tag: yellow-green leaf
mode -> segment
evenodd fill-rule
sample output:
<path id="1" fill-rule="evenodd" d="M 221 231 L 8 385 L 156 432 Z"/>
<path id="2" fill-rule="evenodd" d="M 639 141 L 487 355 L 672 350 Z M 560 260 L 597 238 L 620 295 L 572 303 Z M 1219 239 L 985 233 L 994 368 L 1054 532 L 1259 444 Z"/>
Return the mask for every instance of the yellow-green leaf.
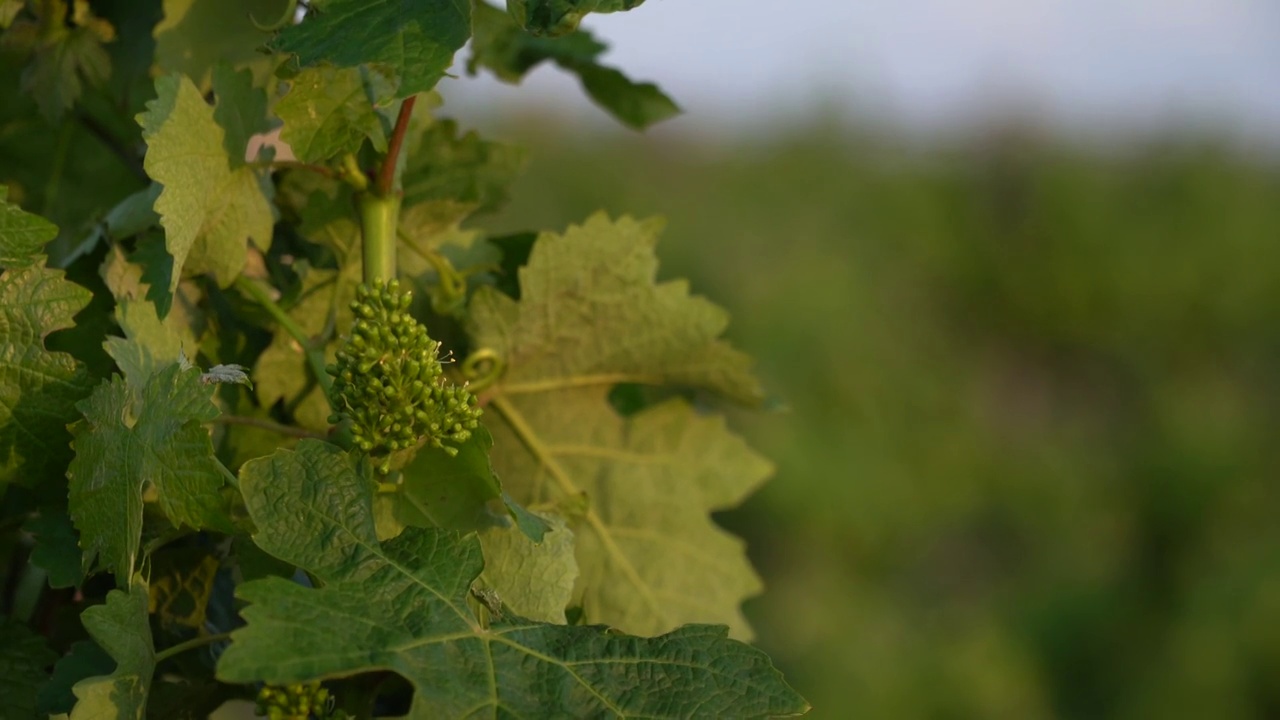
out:
<path id="1" fill-rule="evenodd" d="M 611 407 L 607 394 L 619 382 L 707 389 L 743 401 L 756 401 L 761 394 L 746 357 L 718 338 L 728 322 L 724 311 L 689 294 L 685 282 L 655 283 L 654 227 L 625 218 L 616 222 L 597 216 L 563 234 L 540 235 L 521 273 L 519 302 L 486 287 L 477 292 L 470 314 L 473 348 L 494 352 L 506 369 L 496 384 L 482 391 L 489 400 L 483 420 L 494 435 L 493 465 L 510 493 L 525 506 L 588 504 L 584 515 L 574 523 L 579 573 L 575 595 L 589 622 L 603 622 L 641 635 L 657 634 L 691 621 L 727 623 L 738 637 L 751 636 L 738 605 L 760 590 L 760 583 L 745 556 L 742 543 L 713 524 L 709 512 L 735 507 L 773 472 L 771 465 L 725 428 L 723 418 L 698 412 L 678 397 L 625 418 Z"/>
<path id="2" fill-rule="evenodd" d="M 246 165 L 234 170 L 224 144 L 225 131 L 214 118 L 214 108 L 207 104 L 194 84 L 185 76 L 167 75 L 156 79 L 157 98 L 148 103 L 146 112 L 138 116 L 148 148 L 143 164 L 149 176 L 164 187 L 154 205 L 166 234 L 166 246 L 174 261 L 169 290 L 176 289 L 182 274 L 212 273 L 221 286 L 228 286 L 242 271 L 250 241 L 263 250 L 269 247 L 274 216 L 252 167 Z"/>

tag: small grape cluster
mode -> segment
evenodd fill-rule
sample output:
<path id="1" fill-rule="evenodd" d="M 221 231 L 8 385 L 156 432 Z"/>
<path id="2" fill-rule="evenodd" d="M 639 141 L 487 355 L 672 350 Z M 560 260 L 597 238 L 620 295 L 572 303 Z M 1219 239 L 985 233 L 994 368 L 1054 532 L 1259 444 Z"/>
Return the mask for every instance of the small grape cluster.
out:
<path id="1" fill-rule="evenodd" d="M 350 333 L 327 372 L 333 376 L 332 397 L 336 413 L 329 418 L 332 424 L 349 418 L 355 445 L 373 457 L 381 458 L 378 468 L 384 475 L 390 470 L 387 454 L 414 446 L 423 440 L 454 455 L 458 450 L 443 443 L 466 443 L 481 413 L 475 398 L 465 386 L 454 385 L 445 378 L 439 358 L 439 344 L 428 336 L 425 327 L 408 312 L 413 295 L 401 291 L 397 280 L 381 283 L 359 286 L 351 306 L 355 319 Z"/>
<path id="2" fill-rule="evenodd" d="M 256 715 L 265 716 L 270 720 L 310 720 L 314 718 L 322 720 L 339 720 L 348 716 L 344 711 L 333 711 L 333 699 L 328 690 L 322 687 L 319 681 L 278 686 L 267 685 L 262 687 L 257 696 Z"/>

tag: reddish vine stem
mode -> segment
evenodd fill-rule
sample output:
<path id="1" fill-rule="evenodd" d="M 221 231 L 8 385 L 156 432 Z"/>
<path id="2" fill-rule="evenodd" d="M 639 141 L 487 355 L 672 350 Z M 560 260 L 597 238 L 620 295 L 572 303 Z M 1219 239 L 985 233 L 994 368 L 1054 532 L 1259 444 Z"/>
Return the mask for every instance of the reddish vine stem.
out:
<path id="1" fill-rule="evenodd" d="M 402 102 L 394 129 L 388 144 L 387 152 L 376 181 L 375 190 L 380 197 L 388 197 L 392 192 L 396 167 L 416 99 L 416 95 L 411 95 Z"/>

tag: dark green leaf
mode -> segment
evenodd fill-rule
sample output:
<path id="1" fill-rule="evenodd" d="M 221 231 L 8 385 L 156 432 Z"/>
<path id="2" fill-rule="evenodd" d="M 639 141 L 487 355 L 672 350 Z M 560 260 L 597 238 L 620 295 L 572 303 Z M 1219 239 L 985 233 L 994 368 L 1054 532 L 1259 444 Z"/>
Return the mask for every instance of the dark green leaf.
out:
<path id="1" fill-rule="evenodd" d="M 45 570 L 49 586 L 53 588 L 77 587 L 83 579 L 80 548 L 76 531 L 66 510 L 53 508 L 43 510 L 24 524 L 24 530 L 34 535 L 36 542 L 30 557 L 30 563 Z"/>
<path id="2" fill-rule="evenodd" d="M 285 28 L 271 44 L 278 51 L 297 54 L 300 65 L 307 67 L 326 61 L 340 67 L 352 67 L 364 64 L 389 66 L 399 79 L 397 98 L 432 89 L 452 63 L 454 53 L 465 44 L 470 35 L 470 9 L 464 0 L 330 0 L 299 24 Z"/>
<path id="3" fill-rule="evenodd" d="M 246 151 L 251 137 L 269 130 L 271 126 L 267 113 L 267 95 L 265 91 L 255 87 L 252 73 L 246 69 L 237 71 L 225 63 L 218 63 L 212 70 L 212 83 L 217 102 L 214 112 L 214 118 L 224 131 L 224 146 L 233 169 L 246 163 Z"/>
<path id="4" fill-rule="evenodd" d="M 638 83 L 631 80 L 618 70 L 590 63 L 582 63 L 568 68 L 578 73 L 587 92 L 594 100 L 625 124 L 635 129 L 642 129 L 680 113 L 679 107 L 653 83 Z"/>
<path id="5" fill-rule="evenodd" d="M 174 524 L 231 531 L 232 527 L 220 489 L 224 483 L 223 473 L 214 455 L 208 430 L 202 425 L 220 414 L 212 402 L 212 387 L 202 382 L 200 369 L 182 370 L 176 363 L 150 376 L 136 402 L 130 388 L 118 377 L 100 387 L 79 406 L 86 418 L 73 427 L 76 456 L 69 467 L 71 516 L 81 534 L 85 568 L 89 568 L 98 556 L 102 567 L 122 577 L 129 577 L 136 565 L 142 527 L 143 487 L 155 487 L 158 505 Z"/>
<path id="6" fill-rule="evenodd" d="M 0 716 L 6 719 L 23 720 L 36 718 L 37 694 L 40 687 L 49 677 L 47 669 L 57 658 L 57 654 L 50 649 L 43 638 L 30 631 L 24 624 L 5 618 L 0 618 Z"/>
<path id="7" fill-rule="evenodd" d="M 471 588 L 483 565 L 479 540 L 447 531 L 411 529 L 380 546 L 374 527 L 368 482 L 357 476 L 346 455 L 334 446 L 305 439 L 296 449 L 247 463 L 241 474 L 241 488 L 259 533 L 254 538 L 266 551 L 305 568 L 325 584 L 316 590 L 274 577 L 241 585 L 237 594 L 251 604 L 242 613 L 248 625 L 234 633 L 232 644 L 219 660 L 218 676 L 225 681 L 287 683 L 391 669 L 415 686 L 411 718 L 448 718 L 493 715 L 540 717 L 765 717 L 803 713 L 807 707 L 760 651 L 727 638 L 724 626 L 691 625 L 657 638 L 630 637 L 602 627 L 569 627 L 538 623 L 508 614 L 483 627 L 467 604 Z"/>
<path id="8" fill-rule="evenodd" d="M 145 298 L 153 303 L 159 320 L 165 320 L 172 306 L 174 295 L 170 289 L 173 285 L 173 257 L 167 250 L 162 236 L 153 235 L 139 240 L 134 252 L 130 257 L 130 261 L 138 264 L 142 267 L 141 282 L 148 284 Z"/>
<path id="9" fill-rule="evenodd" d="M 678 106 L 654 84 L 634 82 L 619 71 L 599 64 L 595 60 L 607 47 L 584 31 L 575 30 L 559 37 L 540 37 L 524 31 L 507 13 L 478 0 L 474 3 L 475 31 L 468 71 L 474 75 L 478 67 L 486 67 L 505 82 L 518 83 L 530 69 L 547 60 L 551 60 L 564 69 L 579 76 L 587 93 L 594 101 L 629 127 L 642 129 L 680 113 Z"/>
<path id="10" fill-rule="evenodd" d="M 592 12 L 606 13 L 630 10 L 642 4 L 645 0 L 508 0 L 507 5 L 509 12 L 516 21 L 535 35 L 561 35 L 576 30 L 583 17 Z"/>
<path id="11" fill-rule="evenodd" d="M 520 289 L 517 271 L 527 263 L 537 237 L 536 233 L 526 232 L 503 236 L 488 238 L 488 242 L 496 246 L 501 251 L 501 259 L 495 287 L 507 296 L 516 300 L 520 300 Z"/>
<path id="12" fill-rule="evenodd" d="M 269 33 L 255 26 L 255 20 L 260 24 L 278 19 L 289 4 L 286 0 L 164 0 L 164 19 L 153 29 L 156 40 L 155 60 L 162 72 L 184 74 L 202 89 L 208 89 L 213 69 L 219 62 L 239 67 L 256 59 L 267 60 L 260 48 L 270 39 Z"/>
<path id="13" fill-rule="evenodd" d="M 72 687 L 86 678 L 110 674 L 116 666 L 115 660 L 94 641 L 81 641 L 73 644 L 68 654 L 57 661 L 52 676 L 39 690 L 37 711 L 42 714 L 70 713 L 76 702 Z M 79 560 L 78 556 L 76 562 L 78 568 Z"/>
<path id="14" fill-rule="evenodd" d="M 398 525 L 393 532 L 380 526 L 380 535 L 398 534 L 400 526 L 435 527 L 466 532 L 495 526 L 503 527 L 510 526 L 512 520 L 519 520 L 518 527 L 535 542 L 540 542 L 548 527 L 541 519 L 529 514 L 510 500 L 510 505 L 490 464 L 489 453 L 493 443 L 487 430 L 479 426 L 467 442 L 457 447 L 457 455 L 451 455 L 440 448 L 424 447 L 403 470 L 403 480 L 397 492 L 380 495 L 378 501 L 391 505 L 391 514 Z"/>
<path id="15" fill-rule="evenodd" d="M 233 542 L 233 550 L 236 561 L 240 570 L 241 580 L 245 582 L 268 577 L 275 577 L 292 578 L 297 568 L 268 554 L 258 547 L 250 538 L 243 536 L 236 536 Z"/>
<path id="16" fill-rule="evenodd" d="M 31 55 L 22 78 L 24 90 L 32 94 L 44 115 L 56 122 L 78 101 L 86 85 L 102 85 L 112 73 L 110 59 L 103 45 L 114 40 L 115 32 L 111 24 L 93 15 L 87 0 L 49 0 L 31 4 L 37 20 L 16 22 L 4 36 L 4 46 Z"/>

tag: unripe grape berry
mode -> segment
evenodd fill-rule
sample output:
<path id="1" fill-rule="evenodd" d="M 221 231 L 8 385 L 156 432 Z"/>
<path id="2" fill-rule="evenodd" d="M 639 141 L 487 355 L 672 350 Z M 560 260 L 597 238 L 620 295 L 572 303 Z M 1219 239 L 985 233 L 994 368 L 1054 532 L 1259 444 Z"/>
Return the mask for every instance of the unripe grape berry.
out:
<path id="1" fill-rule="evenodd" d="M 337 420 L 349 419 L 356 447 L 382 459 L 374 465 L 384 474 L 390 471 L 388 453 L 412 446 L 421 440 L 455 454 L 455 445 L 467 442 L 481 412 L 474 396 L 464 387 L 449 383 L 439 360 L 439 344 L 428 336 L 426 328 L 407 312 L 412 300 L 411 293 L 401 291 L 397 280 L 384 283 L 359 286 L 351 308 L 356 321 L 328 373 L 333 376 L 332 399 Z"/>

